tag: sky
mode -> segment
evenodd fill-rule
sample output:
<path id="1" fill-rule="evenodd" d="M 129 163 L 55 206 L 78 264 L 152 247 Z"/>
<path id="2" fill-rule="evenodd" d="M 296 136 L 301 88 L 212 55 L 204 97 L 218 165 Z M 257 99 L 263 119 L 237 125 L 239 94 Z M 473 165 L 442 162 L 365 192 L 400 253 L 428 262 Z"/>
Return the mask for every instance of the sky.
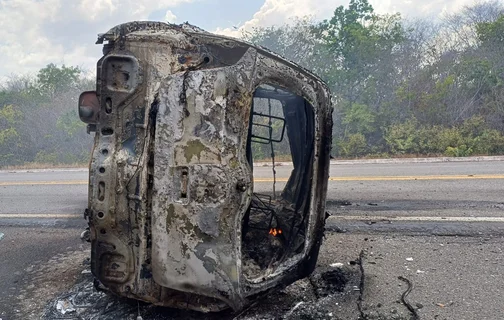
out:
<path id="1" fill-rule="evenodd" d="M 331 16 L 335 8 L 341 5 L 347 6 L 350 0 L 0 0 L 0 79 L 6 79 L 14 75 L 34 74 L 49 63 L 54 63 L 58 65 L 77 66 L 89 70 L 94 70 L 97 60 L 101 57 L 101 46 L 95 44 L 98 33 L 103 33 L 118 24 L 136 20 L 151 20 L 178 23 L 188 22 L 211 32 L 235 36 L 242 30 L 249 30 L 253 27 L 279 25 L 290 21 L 295 17 L 309 16 L 321 20 Z M 406 17 L 436 17 L 445 12 L 455 12 L 464 6 L 473 4 L 475 0 L 369 0 L 377 13 L 392 13 L 399 12 Z"/>

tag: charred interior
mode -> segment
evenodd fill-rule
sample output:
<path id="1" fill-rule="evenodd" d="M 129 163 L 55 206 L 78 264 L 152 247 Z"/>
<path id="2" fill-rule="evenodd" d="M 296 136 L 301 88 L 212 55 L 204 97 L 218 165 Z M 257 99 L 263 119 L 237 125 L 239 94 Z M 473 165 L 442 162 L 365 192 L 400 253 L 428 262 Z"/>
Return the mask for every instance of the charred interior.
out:
<path id="1" fill-rule="evenodd" d="M 252 279 L 265 276 L 274 272 L 276 268 L 288 259 L 302 252 L 305 243 L 309 209 L 314 143 L 314 118 L 313 107 L 304 98 L 294 94 L 285 89 L 269 85 L 261 85 L 254 91 L 247 143 L 247 158 L 252 171 L 255 161 L 270 160 L 271 174 L 266 177 L 256 176 L 250 205 L 244 216 L 242 227 L 243 270 L 246 277 Z M 277 181 L 277 159 L 292 161 L 293 169 L 287 181 L 283 180 Z"/>

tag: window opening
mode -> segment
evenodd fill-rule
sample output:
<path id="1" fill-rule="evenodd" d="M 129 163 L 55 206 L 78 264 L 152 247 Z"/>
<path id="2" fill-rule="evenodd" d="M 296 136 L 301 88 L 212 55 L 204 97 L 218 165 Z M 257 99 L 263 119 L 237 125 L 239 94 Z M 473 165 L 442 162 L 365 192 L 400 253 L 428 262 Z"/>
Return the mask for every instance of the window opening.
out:
<path id="1" fill-rule="evenodd" d="M 263 277 L 274 272 L 279 265 L 302 251 L 305 241 L 308 218 L 314 142 L 314 117 L 313 108 L 305 99 L 282 88 L 263 84 L 255 90 L 249 125 L 247 148 L 247 158 L 255 176 L 254 189 L 250 205 L 243 219 L 242 233 L 243 270 L 248 279 Z M 277 166 L 277 159 L 292 162 L 292 166 Z M 268 161 L 271 167 L 271 172 L 258 163 Z M 282 176 L 278 178 L 278 170 L 282 170 Z M 254 161 L 258 165 L 254 171 Z M 269 176 L 263 176 L 269 171 Z"/>

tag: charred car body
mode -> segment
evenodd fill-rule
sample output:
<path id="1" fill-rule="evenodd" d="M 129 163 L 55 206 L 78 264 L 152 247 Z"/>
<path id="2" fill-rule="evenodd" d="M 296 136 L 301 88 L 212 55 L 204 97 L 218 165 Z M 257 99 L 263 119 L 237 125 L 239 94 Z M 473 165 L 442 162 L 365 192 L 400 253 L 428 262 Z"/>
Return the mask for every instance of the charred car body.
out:
<path id="1" fill-rule="evenodd" d="M 332 126 L 330 94 L 325 84 L 316 76 L 268 51 L 235 39 L 214 35 L 187 24 L 178 26 L 157 22 L 132 22 L 117 26 L 99 37 L 97 44 L 103 44 L 104 56 L 97 62 L 97 92 L 84 92 L 79 99 L 79 114 L 95 137 L 89 172 L 89 197 L 86 212 L 90 231 L 92 272 L 101 285 L 119 295 L 159 305 L 197 310 L 205 312 L 218 311 L 230 307 L 238 311 L 260 294 L 291 283 L 310 274 L 315 266 L 323 233 Z M 254 178 L 254 160 L 260 156 L 259 150 L 272 160 L 272 178 Z M 288 179 L 278 179 L 275 173 L 275 158 L 280 151 L 289 156 L 294 166 Z"/>

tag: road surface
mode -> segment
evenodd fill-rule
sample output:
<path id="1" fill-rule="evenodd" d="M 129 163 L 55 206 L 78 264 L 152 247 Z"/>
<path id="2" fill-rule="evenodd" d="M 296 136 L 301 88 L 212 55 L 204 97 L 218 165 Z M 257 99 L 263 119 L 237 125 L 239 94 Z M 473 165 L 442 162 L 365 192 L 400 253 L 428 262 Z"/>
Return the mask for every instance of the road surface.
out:
<path id="1" fill-rule="evenodd" d="M 428 288 L 438 282 L 448 287 L 455 281 L 466 287 L 448 288 L 450 299 L 454 300 L 467 293 L 474 303 L 461 302 L 458 319 L 470 319 L 471 307 L 486 308 L 489 315 L 500 306 L 494 298 L 501 292 L 493 290 L 504 285 L 495 282 L 496 264 L 501 259 L 500 238 L 504 233 L 504 161 L 483 162 L 411 163 L 331 165 L 327 209 L 331 215 L 327 221 L 328 237 L 320 261 L 330 263 L 333 259 L 355 258 L 364 247 L 371 250 L 366 259 L 373 262 L 365 266 L 378 279 L 389 270 L 414 269 L 418 258 L 425 263 L 418 265 L 418 271 L 431 272 L 432 280 L 425 280 L 424 287 Z M 17 293 L 29 287 L 31 272 L 50 258 L 87 248 L 78 238 L 85 225 L 82 215 L 87 202 L 87 172 L 83 170 L 0 172 L 0 318 L 10 320 L 22 313 Z M 256 188 L 270 191 L 273 179 L 271 167 L 255 167 Z M 276 167 L 276 189 L 281 189 L 292 167 L 287 166 Z M 379 290 L 368 290 L 367 307 L 371 311 L 375 297 L 382 296 L 387 284 Z M 435 304 L 423 309 L 429 319 L 448 310 Z M 377 252 L 382 255 L 382 261 L 389 261 L 394 267 L 377 263 L 372 259 Z M 401 252 L 401 247 L 414 257 L 415 262 L 405 266 L 405 252 Z M 441 269 L 448 267 L 454 272 L 435 274 L 436 265 Z M 424 292 L 411 295 L 418 299 L 430 296 Z M 486 259 L 489 263 L 479 268 L 478 263 Z M 486 302 L 483 297 L 486 289 L 490 294 Z M 389 284 L 393 281 L 384 277 L 383 282 Z M 450 281 L 441 278 L 452 274 Z M 458 262 L 461 253 L 466 259 Z M 428 260 L 429 256 L 436 256 L 436 260 Z M 449 302 L 438 302 L 445 307 Z M 387 301 L 376 303 L 385 306 Z M 336 245 L 339 251 L 331 250 Z M 473 278 L 468 273 L 477 273 Z"/>
<path id="2" fill-rule="evenodd" d="M 327 210 L 334 215 L 328 223 L 335 223 L 339 220 L 346 225 L 349 220 L 394 221 L 407 223 L 411 222 L 434 223 L 446 221 L 457 223 L 477 222 L 494 224 L 504 222 L 502 212 L 504 205 L 502 190 L 504 179 L 504 162 L 489 162 L 373 164 L 354 165 L 331 165 L 327 201 Z M 0 225 L 78 227 L 83 227 L 82 213 L 87 203 L 87 173 L 84 169 L 70 171 L 0 172 Z M 254 172 L 257 190 L 268 191 L 272 189 L 273 176 L 271 167 L 256 167 Z M 292 168 L 287 166 L 276 167 L 276 189 L 281 190 Z"/>

